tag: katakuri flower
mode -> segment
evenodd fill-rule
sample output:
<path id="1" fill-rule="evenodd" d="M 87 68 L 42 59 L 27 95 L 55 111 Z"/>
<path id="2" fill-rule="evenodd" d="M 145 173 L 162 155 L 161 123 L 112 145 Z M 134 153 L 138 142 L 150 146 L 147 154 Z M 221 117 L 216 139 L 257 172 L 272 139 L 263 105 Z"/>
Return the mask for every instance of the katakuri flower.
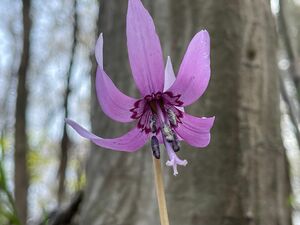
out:
<path id="1" fill-rule="evenodd" d="M 111 139 L 104 139 L 91 133 L 72 120 L 66 118 L 66 122 L 82 136 L 90 140 L 97 145 L 112 150 L 130 152 L 134 152 L 139 149 L 150 139 L 153 154 L 156 158 L 160 158 L 160 143 L 164 144 L 169 159 L 165 165 L 173 167 L 174 176 L 178 174 L 177 165 L 186 165 L 188 161 L 179 159 L 176 153 L 180 148 L 179 142 L 182 140 L 196 147 L 206 147 L 210 141 L 210 130 L 214 122 L 214 117 L 206 118 L 200 118 L 185 113 L 183 108 L 195 102 L 206 90 L 210 77 L 210 41 L 208 31 L 202 30 L 194 36 L 187 49 L 176 78 L 169 57 L 164 72 L 164 65 L 162 51 L 159 39 L 156 33 L 152 18 L 139 0 L 129 0 L 127 16 L 127 25 L 126 29 L 128 53 L 132 72 L 136 85 L 141 95 L 141 99 L 134 99 L 123 94 L 113 83 L 103 68 L 103 38 L 102 33 L 96 43 L 95 54 L 98 65 L 96 77 L 96 89 L 98 100 L 105 114 L 114 120 L 125 123 L 135 121 L 137 126 L 123 136 Z"/>

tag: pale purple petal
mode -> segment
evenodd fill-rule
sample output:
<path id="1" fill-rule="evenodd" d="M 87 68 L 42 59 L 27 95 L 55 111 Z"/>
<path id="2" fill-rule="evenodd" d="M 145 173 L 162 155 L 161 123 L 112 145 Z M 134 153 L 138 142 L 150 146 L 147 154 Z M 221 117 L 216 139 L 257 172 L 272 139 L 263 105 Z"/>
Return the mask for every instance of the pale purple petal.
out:
<path id="1" fill-rule="evenodd" d="M 114 85 L 112 81 L 107 75 L 104 70 L 99 67 L 97 68 L 96 83 L 96 90 L 99 103 L 104 113 L 111 118 L 117 121 L 122 122 L 130 122 L 134 120 L 131 117 L 132 113 L 129 111 L 134 107 L 134 103 L 138 100 L 128 96 L 124 94 Z"/>
<path id="2" fill-rule="evenodd" d="M 175 128 L 176 133 L 186 142 L 193 146 L 198 147 L 205 147 L 209 144 L 210 140 L 210 129 L 212 128 L 214 121 L 215 117 L 205 118 L 207 117 L 198 118 L 200 117 L 195 117 L 186 113 L 183 113 L 183 118 L 181 118 L 181 123 L 179 123 L 177 128 Z"/>
<path id="3" fill-rule="evenodd" d="M 161 91 L 163 91 L 164 79 L 164 69 L 162 51 L 159 39 L 156 33 L 153 21 L 151 17 L 147 11 L 142 4 L 140 0 L 129 0 L 127 16 L 127 27 L 126 27 L 128 51 L 131 68 L 135 82 L 139 90 L 143 96 Z"/>
<path id="4" fill-rule="evenodd" d="M 102 32 L 99 36 L 98 41 L 97 39 L 95 50 L 95 54 L 96 60 L 100 68 L 103 69 L 103 36 Z"/>
<path id="5" fill-rule="evenodd" d="M 118 151 L 133 152 L 144 146 L 148 139 L 148 135 L 147 135 L 139 130 L 141 129 L 135 128 L 133 129 L 126 134 L 120 137 L 111 139 L 105 139 L 97 136 L 88 131 L 72 120 L 68 119 L 65 119 L 66 123 L 69 124 L 72 128 L 76 130 L 78 134 L 90 140 L 97 145 L 102 147 L 105 148 Z"/>
<path id="6" fill-rule="evenodd" d="M 124 94 L 114 85 L 112 81 L 108 76 L 103 69 L 103 37 L 101 33 L 97 41 L 95 53 L 98 64 L 97 72 L 96 77 L 96 90 L 99 103 L 102 109 L 106 115 L 115 120 L 121 122 L 129 122 L 133 120 L 131 117 L 132 113 L 130 111 L 134 104 L 137 100 L 128 96 Z"/>
<path id="7" fill-rule="evenodd" d="M 165 74 L 164 91 L 165 91 L 170 88 L 176 79 L 172 64 L 171 59 L 168 55 L 168 57 L 167 62 L 165 70 Z M 175 107 L 182 111 L 184 112 L 184 108 L 182 107 Z"/>
<path id="8" fill-rule="evenodd" d="M 181 94 L 180 100 L 184 102 L 183 106 L 189 105 L 196 101 L 204 92 L 207 88 L 210 77 L 210 40 L 208 32 L 205 29 L 196 34 L 190 43 L 184 57 L 179 70 L 176 81 L 175 81 L 168 91 L 172 92 L 176 95 Z"/>
<path id="9" fill-rule="evenodd" d="M 165 77 L 164 86 L 164 90 L 165 92 L 168 88 L 169 89 L 176 79 L 172 64 L 170 56 L 168 56 L 165 70 Z"/>

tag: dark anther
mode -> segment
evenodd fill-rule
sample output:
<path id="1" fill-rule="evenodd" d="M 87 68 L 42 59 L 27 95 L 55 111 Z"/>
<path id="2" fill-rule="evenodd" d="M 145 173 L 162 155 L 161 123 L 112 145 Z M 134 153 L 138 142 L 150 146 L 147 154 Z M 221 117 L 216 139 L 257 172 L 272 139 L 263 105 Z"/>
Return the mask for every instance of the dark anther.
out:
<path id="1" fill-rule="evenodd" d="M 168 109 L 167 112 L 168 118 L 170 122 L 173 126 L 177 126 L 176 116 L 174 112 L 170 109 Z"/>
<path id="2" fill-rule="evenodd" d="M 157 159 L 160 159 L 160 149 L 159 142 L 156 136 L 152 136 L 151 140 L 151 144 L 153 156 Z"/>
<path id="3" fill-rule="evenodd" d="M 171 126 L 169 126 L 166 124 L 164 124 L 162 130 L 162 132 L 164 136 L 168 142 L 172 142 L 174 140 L 173 133 L 170 127 Z"/>
<path id="4" fill-rule="evenodd" d="M 178 152 L 180 149 L 180 145 L 177 137 L 175 133 L 173 135 L 174 141 L 172 141 L 172 147 L 174 151 L 174 152 Z"/>
<path id="5" fill-rule="evenodd" d="M 174 152 L 178 152 L 180 150 L 180 146 L 178 141 L 173 141 L 172 143 L 172 147 L 174 151 Z"/>
<path id="6" fill-rule="evenodd" d="M 151 131 L 152 133 L 156 133 L 157 129 L 156 124 L 156 116 L 154 115 L 152 115 L 150 121 L 150 125 Z"/>

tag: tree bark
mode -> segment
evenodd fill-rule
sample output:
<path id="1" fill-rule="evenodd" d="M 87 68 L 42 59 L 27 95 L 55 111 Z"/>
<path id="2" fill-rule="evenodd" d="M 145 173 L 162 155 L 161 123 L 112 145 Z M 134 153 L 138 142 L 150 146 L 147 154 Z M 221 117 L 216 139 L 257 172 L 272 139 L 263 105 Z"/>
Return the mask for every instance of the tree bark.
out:
<path id="1" fill-rule="evenodd" d="M 26 131 L 26 119 L 27 97 L 28 93 L 26 85 L 26 80 L 30 59 L 30 32 L 31 28 L 30 7 L 30 0 L 23 0 L 23 48 L 21 62 L 18 72 L 18 76 L 17 95 L 16 104 L 15 119 L 16 117 L 15 126 L 15 142 L 14 163 L 15 167 L 14 176 L 14 192 L 17 212 L 19 217 L 22 224 L 26 224 L 27 218 L 27 200 L 29 180 L 27 161 L 28 143 Z"/>
<path id="2" fill-rule="evenodd" d="M 162 39 L 165 55 L 171 55 L 177 69 L 188 43 L 198 30 L 207 28 L 211 35 L 211 64 L 212 72 L 210 84 L 207 91 L 198 103 L 187 109 L 191 114 L 200 116 L 216 116 L 211 143 L 204 151 L 183 144 L 180 155 L 190 161 L 186 168 L 180 168 L 179 177 L 174 177 L 169 168 L 165 168 L 167 202 L 171 225 L 190 224 L 221 225 L 291 225 L 291 211 L 288 201 L 290 187 L 287 162 L 280 133 L 279 90 L 276 56 L 277 43 L 275 27 L 268 1 L 257 0 L 222 1 L 184 0 L 176 2 L 171 1 L 143 1 L 154 17 L 158 32 Z M 93 145 L 91 155 L 88 160 L 87 179 L 87 188 L 82 207 L 81 224 L 102 225 L 146 225 L 159 224 L 151 164 L 151 152 L 148 146 L 134 154 L 118 153 L 100 149 Z M 127 1 L 101 1 L 100 26 L 104 35 L 104 66 L 109 75 L 126 94 L 132 94 L 134 85 L 130 77 L 126 49 L 125 24 Z M 92 121 L 93 131 L 107 137 L 117 136 L 124 132 L 124 126 L 110 121 L 100 110 L 93 91 Z"/>

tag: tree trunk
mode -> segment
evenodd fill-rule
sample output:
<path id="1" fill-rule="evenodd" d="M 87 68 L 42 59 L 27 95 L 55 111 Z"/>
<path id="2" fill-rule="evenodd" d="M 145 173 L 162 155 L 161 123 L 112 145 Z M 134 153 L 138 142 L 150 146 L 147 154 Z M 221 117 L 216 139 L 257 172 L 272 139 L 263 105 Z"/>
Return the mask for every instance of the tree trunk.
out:
<path id="1" fill-rule="evenodd" d="M 18 78 L 17 93 L 15 117 L 16 118 L 15 125 L 15 142 L 14 163 L 15 167 L 14 182 L 14 190 L 16 205 L 17 212 L 19 217 L 22 224 L 26 224 L 27 218 L 27 196 L 28 192 L 29 178 L 27 164 L 27 160 L 28 144 L 26 132 L 26 119 L 27 97 L 28 93 L 26 85 L 26 81 L 27 73 L 29 65 L 30 51 L 30 31 L 31 27 L 30 10 L 30 0 L 23 0 L 23 48 L 21 62 L 18 72 Z"/>
<path id="2" fill-rule="evenodd" d="M 225 1 L 184 0 L 176 1 L 143 1 L 154 17 L 166 54 L 171 55 L 177 69 L 188 43 L 197 31 L 207 28 L 211 35 L 211 59 L 212 77 L 207 91 L 200 101 L 187 109 L 191 114 L 206 116 L 215 115 L 216 119 L 212 134 L 211 144 L 204 151 L 183 144 L 180 155 L 190 161 L 186 168 L 180 168 L 179 177 L 174 177 L 168 167 L 164 168 L 166 184 L 167 201 L 170 217 L 170 224 L 175 225 L 190 224 L 221 225 L 291 225 L 289 201 L 290 187 L 287 162 L 281 140 L 280 125 L 278 73 L 276 65 L 276 49 L 277 43 L 275 29 L 269 2 L 260 0 L 248 1 L 243 0 L 231 2 Z M 159 224 L 151 164 L 151 152 L 148 146 L 134 154 L 118 153 L 100 149 L 93 145 L 91 155 L 88 162 L 86 194 L 82 205 L 81 224 L 102 225 L 146 225 Z M 127 94 L 132 94 L 134 85 L 130 77 L 126 50 L 125 19 L 127 1 L 102 1 L 100 17 L 100 28 L 104 35 L 104 67 L 116 84 Z M 93 91 L 92 124 L 94 132 L 108 137 L 117 136 L 125 131 L 124 127 L 109 120 L 100 110 Z"/>
<path id="3" fill-rule="evenodd" d="M 68 164 L 68 149 L 70 144 L 70 140 L 67 131 L 66 123 L 64 123 L 63 128 L 63 133 L 60 145 L 61 154 L 60 155 L 60 162 L 58 170 L 59 183 L 58 184 L 58 200 L 59 206 L 63 201 L 65 193 L 65 184 L 66 172 Z M 78 21 L 77 4 L 77 0 L 72 0 L 74 1 L 73 8 L 74 24 L 73 37 L 73 41 L 71 49 L 69 68 L 68 68 L 66 76 L 66 87 L 64 95 L 64 118 L 68 118 L 69 116 L 69 111 L 68 107 L 69 103 L 70 87 L 70 83 L 74 62 L 75 56 L 75 52 L 77 44 Z"/>

